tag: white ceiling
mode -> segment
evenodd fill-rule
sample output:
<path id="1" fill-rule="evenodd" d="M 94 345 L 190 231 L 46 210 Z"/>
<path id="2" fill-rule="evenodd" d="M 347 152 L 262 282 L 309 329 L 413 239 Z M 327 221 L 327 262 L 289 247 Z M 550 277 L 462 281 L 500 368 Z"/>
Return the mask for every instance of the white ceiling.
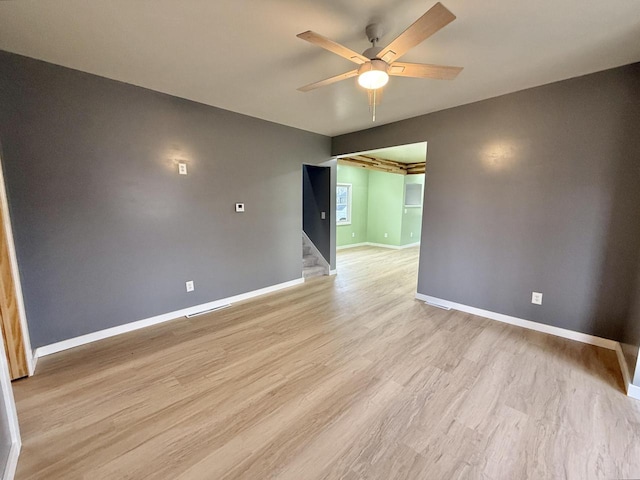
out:
<path id="1" fill-rule="evenodd" d="M 249 115 L 332 136 L 373 126 L 366 95 L 352 79 L 310 93 L 300 93 L 295 88 L 351 69 L 354 64 L 296 38 L 296 34 L 311 29 L 361 52 L 369 46 L 363 28 L 373 19 L 381 20 L 389 32 L 380 43 L 387 43 L 425 12 L 436 1 L 406 0 L 66 0 L 17 0 L 0 2 L 0 49 L 14 52 Z M 442 0 L 458 19 L 403 57 L 403 61 L 446 64 L 466 67 L 455 81 L 446 81 L 391 78 L 376 116 L 378 125 L 640 60 L 640 1 L 636 0 L 484 0 Z"/>

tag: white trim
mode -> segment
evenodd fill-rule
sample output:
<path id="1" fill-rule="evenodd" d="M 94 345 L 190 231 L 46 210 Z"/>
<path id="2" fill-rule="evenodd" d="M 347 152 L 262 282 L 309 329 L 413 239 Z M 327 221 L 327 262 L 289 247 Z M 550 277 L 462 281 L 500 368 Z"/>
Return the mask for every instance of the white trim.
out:
<path id="1" fill-rule="evenodd" d="M 330 271 L 330 264 L 325 258 L 306 233 L 302 230 L 303 239 L 306 243 L 306 246 L 310 246 L 313 255 L 317 257 L 319 265 L 320 266 L 324 267 L 325 271 L 323 274 L 328 275 Z"/>
<path id="2" fill-rule="evenodd" d="M 346 249 L 359 247 L 363 246 L 367 246 L 370 245 L 366 242 L 362 242 L 362 243 L 349 244 L 341 246 L 337 246 L 336 249 L 337 250 L 341 250 Z"/>
<path id="3" fill-rule="evenodd" d="M 625 389 L 628 393 L 629 387 L 631 384 L 631 377 L 629 369 L 621 344 L 617 343 L 615 350 L 619 365 L 622 373 L 623 381 Z"/>
<path id="4" fill-rule="evenodd" d="M 8 251 L 12 276 L 14 284 L 21 330 L 22 330 L 23 343 L 29 376 L 33 376 L 35 369 L 35 364 L 32 357 L 29 353 L 32 351 L 24 302 L 14 240 L 9 209 L 3 170 L 0 161 L 0 207 L 2 210 L 3 220 L 3 224 L 7 241 Z"/>
<path id="5" fill-rule="evenodd" d="M 17 468 L 18 461 L 21 449 L 21 442 L 15 442 L 11 444 L 9 455 L 5 467 L 2 478 L 4 480 L 12 480 L 14 479 Z"/>
<path id="6" fill-rule="evenodd" d="M 617 341 L 557 327 L 518 318 L 457 303 L 418 293 L 416 293 L 415 298 L 439 308 L 448 308 L 468 313 L 490 319 L 536 331 L 601 347 L 615 351 L 621 370 L 626 392 L 629 397 L 640 400 L 640 386 L 634 385 L 631 381 L 630 371 L 625 358 L 621 344 Z"/>
<path id="7" fill-rule="evenodd" d="M 336 213 L 337 211 L 337 187 L 342 186 L 348 187 L 348 196 L 347 211 L 348 213 L 347 220 L 342 222 L 336 219 L 336 226 L 351 225 L 352 223 L 352 184 L 348 183 L 336 182 Z"/>
<path id="8" fill-rule="evenodd" d="M 99 331 L 40 347 L 36 349 L 36 356 L 41 357 L 86 344 L 114 336 L 172 320 L 209 309 L 214 309 L 227 304 L 243 301 L 304 283 L 304 279 L 300 278 L 294 280 L 282 283 L 234 296 L 199 305 L 176 311 L 129 323 Z"/>
<path id="9" fill-rule="evenodd" d="M 37 353 L 36 355 L 36 350 L 33 350 L 32 353 L 32 361 L 34 372 L 35 374 L 35 370 L 37 366 L 38 358 Z"/>
<path id="10" fill-rule="evenodd" d="M 407 247 L 403 247 L 394 245 L 375 243 L 371 242 L 367 242 L 367 245 L 373 247 L 386 248 L 388 249 L 399 250 Z"/>
<path id="11" fill-rule="evenodd" d="M 334 270 L 330 270 L 329 275 L 337 275 L 337 269 L 332 269 Z"/>
<path id="12" fill-rule="evenodd" d="M 2 335 L 0 332 L 0 387 L 6 415 L 11 439 L 11 445 L 9 455 L 2 476 L 3 480 L 12 480 L 15 474 L 16 469 L 21 446 L 21 442 L 20 431 L 9 371 Z"/>
<path id="13" fill-rule="evenodd" d="M 632 398 L 639 400 L 640 400 L 640 386 L 636 386 L 635 384 L 629 384 L 628 386 L 627 395 Z"/>
<path id="14" fill-rule="evenodd" d="M 350 244 L 336 247 L 336 250 L 341 250 L 351 248 L 366 246 L 385 248 L 391 249 L 398 250 L 419 246 L 420 242 L 409 244 L 397 246 L 398 245 L 382 244 L 370 242 L 361 242 L 363 243 Z"/>
<path id="15" fill-rule="evenodd" d="M 426 302 L 436 303 L 443 306 L 475 315 L 537 331 L 553 335 L 578 341 L 584 343 L 598 346 L 612 350 L 617 350 L 618 342 L 608 339 L 587 334 L 540 323 L 477 308 L 441 299 L 418 293 L 416 293 L 416 298 Z"/>

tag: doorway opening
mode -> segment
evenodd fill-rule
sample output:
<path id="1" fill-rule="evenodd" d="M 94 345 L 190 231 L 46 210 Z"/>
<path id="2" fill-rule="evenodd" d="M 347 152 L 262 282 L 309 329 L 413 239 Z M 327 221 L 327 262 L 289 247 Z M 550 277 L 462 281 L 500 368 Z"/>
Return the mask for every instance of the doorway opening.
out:
<path id="1" fill-rule="evenodd" d="M 334 218 L 331 209 L 331 167 L 308 165 L 303 165 L 302 172 L 303 209 L 302 214 L 303 223 L 302 228 L 302 276 L 305 280 L 309 278 L 330 274 L 331 240 L 331 223 Z"/>
<path id="2" fill-rule="evenodd" d="M 368 151 L 342 156 L 337 159 L 336 206 L 336 235 L 337 267 L 339 275 L 358 263 L 389 262 L 399 262 L 406 265 L 413 273 L 407 275 L 407 280 L 416 286 L 420 242 L 423 226 L 423 205 L 425 188 L 427 152 L 427 142 L 418 143 Z"/>

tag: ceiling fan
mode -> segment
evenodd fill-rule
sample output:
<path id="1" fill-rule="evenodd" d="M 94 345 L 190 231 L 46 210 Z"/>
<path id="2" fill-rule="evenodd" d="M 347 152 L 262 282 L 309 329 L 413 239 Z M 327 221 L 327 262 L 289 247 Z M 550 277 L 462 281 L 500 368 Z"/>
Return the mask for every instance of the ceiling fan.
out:
<path id="1" fill-rule="evenodd" d="M 383 48 L 377 46 L 382 32 L 379 24 L 371 24 L 366 27 L 366 35 L 373 46 L 360 54 L 323 36 L 311 31 L 300 33 L 297 37 L 319 46 L 360 66 L 358 68 L 299 88 L 299 91 L 306 92 L 357 76 L 359 84 L 369 92 L 369 103 L 372 109 L 375 122 L 375 107 L 379 102 L 379 90 L 387 84 L 390 76 L 450 80 L 454 80 L 463 68 L 457 67 L 426 64 L 405 63 L 396 61 L 403 55 L 457 18 L 448 9 L 438 2 L 387 46 Z"/>

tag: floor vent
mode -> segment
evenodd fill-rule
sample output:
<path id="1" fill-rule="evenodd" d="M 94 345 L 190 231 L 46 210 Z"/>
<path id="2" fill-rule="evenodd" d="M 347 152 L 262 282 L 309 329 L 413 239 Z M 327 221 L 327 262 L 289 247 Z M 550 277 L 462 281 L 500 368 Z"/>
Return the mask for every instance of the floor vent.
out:
<path id="1" fill-rule="evenodd" d="M 227 304 L 209 309 L 194 313 L 189 314 L 184 317 L 188 318 L 191 318 L 210 313 L 219 310 L 227 308 L 231 306 L 231 304 Z"/>
<path id="2" fill-rule="evenodd" d="M 430 306 L 431 306 L 442 309 L 447 311 L 451 310 L 451 307 L 440 304 L 427 301 L 424 302 L 424 303 Z"/>

